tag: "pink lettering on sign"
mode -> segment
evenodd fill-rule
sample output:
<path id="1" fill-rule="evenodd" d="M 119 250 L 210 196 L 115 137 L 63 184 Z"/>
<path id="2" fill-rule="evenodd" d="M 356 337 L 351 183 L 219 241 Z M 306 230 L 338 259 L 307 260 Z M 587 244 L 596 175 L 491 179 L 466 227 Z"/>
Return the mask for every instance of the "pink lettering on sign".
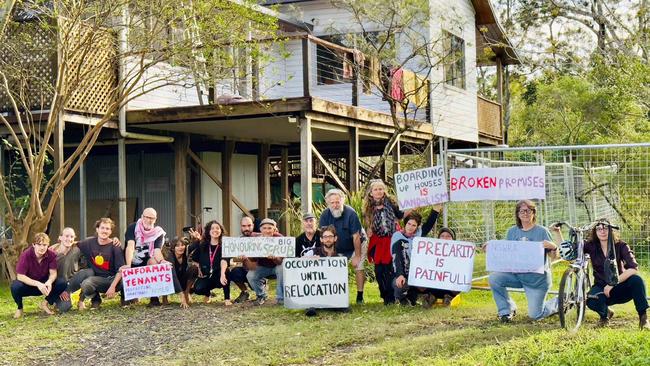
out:
<path id="1" fill-rule="evenodd" d="M 450 190 L 455 191 L 465 189 L 489 189 L 497 187 L 497 178 L 492 176 L 474 177 L 461 176 L 457 178 L 453 177 L 450 180 Z"/>

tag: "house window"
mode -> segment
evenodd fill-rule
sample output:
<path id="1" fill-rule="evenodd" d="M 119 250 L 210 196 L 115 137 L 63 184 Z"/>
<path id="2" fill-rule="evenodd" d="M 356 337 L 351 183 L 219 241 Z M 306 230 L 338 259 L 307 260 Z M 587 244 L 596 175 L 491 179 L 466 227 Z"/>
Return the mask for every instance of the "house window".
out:
<path id="1" fill-rule="evenodd" d="M 348 82 L 350 78 L 344 78 L 343 71 L 343 62 L 344 56 L 342 53 L 317 43 L 317 81 L 318 85 L 338 84 Z M 338 35 L 333 35 L 331 36 L 324 36 L 320 38 L 322 39 L 337 44 L 342 44 L 342 37 Z"/>
<path id="2" fill-rule="evenodd" d="M 445 83 L 462 89 L 466 89 L 465 62 L 465 44 L 463 39 L 449 32 L 444 31 L 444 52 L 445 56 L 444 65 L 444 69 Z"/>

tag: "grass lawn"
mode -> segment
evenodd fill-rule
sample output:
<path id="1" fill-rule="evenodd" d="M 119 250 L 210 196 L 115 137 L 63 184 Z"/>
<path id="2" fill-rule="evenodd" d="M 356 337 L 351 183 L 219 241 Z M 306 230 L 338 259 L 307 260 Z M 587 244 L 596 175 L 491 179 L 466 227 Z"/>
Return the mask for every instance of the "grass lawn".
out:
<path id="1" fill-rule="evenodd" d="M 503 325 L 496 320 L 496 309 L 489 291 L 474 290 L 462 296 L 460 305 L 453 308 L 424 309 L 420 307 L 383 306 L 379 297 L 376 282 L 366 285 L 366 305 L 353 305 L 350 313 L 321 312 L 314 318 L 305 317 L 302 311 L 291 311 L 275 305 L 253 306 L 249 304 L 224 307 L 218 291 L 217 301 L 211 304 L 201 304 L 202 297 L 195 296 L 193 305 L 188 311 L 178 308 L 178 297 L 172 296 L 172 305 L 159 308 L 147 308 L 143 303 L 122 310 L 117 300 L 105 301 L 101 310 L 80 312 L 74 310 L 67 314 L 47 317 L 38 313 L 35 300 L 28 298 L 25 304 L 26 315 L 20 320 L 11 319 L 15 308 L 6 283 L 0 286 L 0 364 L 124 365 L 129 364 L 183 365 L 187 364 L 286 365 L 318 364 L 323 365 L 595 365 L 603 364 L 641 365 L 650 363 L 650 347 L 649 334 L 637 330 L 637 316 L 631 303 L 613 307 L 616 314 L 609 329 L 594 329 L 597 317 L 592 311 L 587 314 L 586 324 L 576 335 L 560 330 L 557 316 L 536 323 L 526 318 L 526 303 L 522 294 L 512 295 L 519 307 L 519 314 L 511 324 Z M 559 264 L 553 281 L 558 284 L 562 268 Z"/>

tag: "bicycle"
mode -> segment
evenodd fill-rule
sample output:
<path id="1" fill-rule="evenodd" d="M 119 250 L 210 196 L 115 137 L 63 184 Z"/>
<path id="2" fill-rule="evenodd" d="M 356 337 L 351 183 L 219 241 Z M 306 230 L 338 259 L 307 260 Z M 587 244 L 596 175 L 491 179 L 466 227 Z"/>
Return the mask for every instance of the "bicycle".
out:
<path id="1" fill-rule="evenodd" d="M 586 302 L 589 297 L 588 292 L 591 287 L 591 280 L 590 259 L 588 254 L 584 253 L 584 238 L 585 234 L 591 231 L 599 222 L 594 222 L 581 227 L 573 227 L 564 222 L 554 224 L 554 226 L 560 228 L 566 225 L 569 229 L 569 240 L 562 242 L 560 246 L 560 253 L 562 258 L 570 262 L 570 266 L 565 271 L 562 276 L 559 286 L 559 291 L 558 310 L 561 326 L 571 332 L 576 332 L 581 325 L 585 315 L 586 306 Z M 612 228 L 617 229 L 617 227 L 610 225 Z"/>

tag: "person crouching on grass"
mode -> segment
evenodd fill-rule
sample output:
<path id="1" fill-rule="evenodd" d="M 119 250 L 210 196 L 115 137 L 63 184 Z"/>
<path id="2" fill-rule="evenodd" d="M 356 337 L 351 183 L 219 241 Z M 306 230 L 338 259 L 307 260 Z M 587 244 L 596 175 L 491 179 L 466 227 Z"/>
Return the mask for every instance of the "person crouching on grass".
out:
<path id="1" fill-rule="evenodd" d="M 56 254 L 48 248 L 50 241 L 49 237 L 44 233 L 37 233 L 34 237 L 32 245 L 22 252 L 18 260 L 16 271 L 16 278 L 11 285 L 11 294 L 17 306 L 14 318 L 20 318 L 23 314 L 23 297 L 45 295 L 45 299 L 39 304 L 40 309 L 48 315 L 52 315 L 53 313 L 48 306 L 54 304 L 65 290 L 67 286 L 66 282 L 62 279 L 57 279 L 57 269 Z"/>
<path id="2" fill-rule="evenodd" d="M 222 258 L 222 240 L 224 235 L 226 235 L 225 229 L 222 224 L 215 220 L 212 220 L 205 225 L 202 237 L 194 237 L 194 239 L 201 238 L 190 248 L 192 262 L 196 263 L 198 270 L 198 278 L 194 285 L 194 292 L 198 295 L 204 295 L 206 304 L 211 301 L 210 294 L 213 289 L 222 287 L 224 296 L 224 305 L 228 306 L 232 305 L 230 298 L 230 282 L 228 268 L 229 264 L 227 259 Z"/>
<path id="3" fill-rule="evenodd" d="M 187 309 L 191 303 L 190 296 L 190 292 L 195 281 L 198 275 L 198 266 L 190 265 L 188 261 L 187 248 L 189 244 L 189 239 L 184 237 L 175 237 L 170 242 L 170 251 L 166 256 L 166 260 L 172 263 L 174 272 L 179 282 L 182 291 L 180 295 L 181 302 L 180 307 L 184 309 Z M 165 303 L 166 295 L 163 299 L 163 303 Z"/>
<path id="4" fill-rule="evenodd" d="M 342 254 L 338 254 L 336 250 L 337 237 L 336 229 L 333 224 L 320 229 L 320 239 L 321 245 L 315 248 L 313 252 L 313 257 L 332 257 L 343 256 Z M 311 317 L 316 316 L 317 314 L 316 308 L 309 308 L 305 310 L 305 315 Z M 335 308 L 330 310 L 345 312 L 349 312 L 349 307 L 347 308 Z"/>
<path id="5" fill-rule="evenodd" d="M 391 251 L 395 278 L 393 282 L 394 295 L 401 305 L 416 305 L 418 296 L 421 294 L 425 295 L 423 306 L 429 308 L 435 301 L 432 289 L 413 287 L 407 284 L 413 243 L 413 237 L 424 237 L 433 229 L 439 213 L 442 209 L 442 205 L 435 205 L 431 211 L 430 215 L 426 221 L 421 227 L 422 217 L 418 212 L 414 211 L 409 212 L 403 219 L 404 228 L 400 231 L 395 232 L 391 239 Z"/>

